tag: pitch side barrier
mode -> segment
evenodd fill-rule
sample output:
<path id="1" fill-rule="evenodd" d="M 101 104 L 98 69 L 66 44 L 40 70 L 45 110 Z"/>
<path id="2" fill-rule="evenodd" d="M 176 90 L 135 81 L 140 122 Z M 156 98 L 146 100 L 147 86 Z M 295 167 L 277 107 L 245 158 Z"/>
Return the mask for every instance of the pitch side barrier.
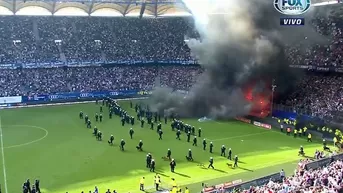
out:
<path id="1" fill-rule="evenodd" d="M 327 166 L 331 163 L 338 160 L 343 160 L 343 153 L 340 154 L 339 154 L 326 158 L 325 158 L 315 161 L 311 162 L 306 164 L 305 167 L 306 170 L 313 169 L 315 169 Z"/>
<path id="2" fill-rule="evenodd" d="M 7 108 L 14 108 L 30 106 L 46 106 L 66 104 L 82 103 L 86 103 L 90 101 L 93 101 L 105 98 L 110 98 L 119 100 L 126 99 L 139 98 L 143 98 L 148 96 L 152 93 L 150 91 L 134 90 L 126 90 L 120 91 L 106 91 L 84 92 L 75 92 L 59 93 L 47 95 L 38 95 L 22 96 L 18 96 L 0 97 L 0 109 Z"/>
<path id="3" fill-rule="evenodd" d="M 222 184 L 214 185 L 216 186 L 207 187 L 202 190 L 202 193 L 214 193 L 223 192 L 221 193 L 230 192 L 234 192 L 234 190 L 237 190 L 248 189 L 252 186 L 261 186 L 266 184 L 271 180 L 274 182 L 279 182 L 282 180 L 280 174 L 281 173 L 275 173 L 259 178 L 255 179 L 250 181 L 244 182 L 241 180 L 236 180 L 231 182 L 227 182 Z"/>
<path id="4" fill-rule="evenodd" d="M 242 117 L 236 117 L 235 119 L 242 122 L 255 125 L 255 126 L 263 128 L 268 130 L 272 129 L 272 125 L 265 123 L 261 123 L 263 122 L 253 120 L 248 118 Z"/>
<path id="5" fill-rule="evenodd" d="M 11 106 L 1 107 L 0 105 L 0 109 L 7 109 L 22 108 L 35 107 L 52 106 L 66 105 L 79 104 L 83 104 L 95 102 L 94 98 L 93 100 L 80 101 L 68 102 L 57 102 L 53 103 L 35 104 L 28 105 L 16 106 Z M 118 98 L 114 100 L 120 100 L 124 101 L 129 100 L 133 100 L 146 99 L 149 97 L 139 97 L 135 98 Z"/>

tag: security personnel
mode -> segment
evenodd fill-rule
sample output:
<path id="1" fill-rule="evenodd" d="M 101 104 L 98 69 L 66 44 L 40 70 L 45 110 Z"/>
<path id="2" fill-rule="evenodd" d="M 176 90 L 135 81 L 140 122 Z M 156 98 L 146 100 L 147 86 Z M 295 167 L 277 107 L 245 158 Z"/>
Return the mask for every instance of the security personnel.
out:
<path id="1" fill-rule="evenodd" d="M 188 187 L 185 187 L 185 189 L 184 193 L 190 193 Z"/>
<path id="2" fill-rule="evenodd" d="M 187 142 L 190 142 L 190 138 L 191 134 L 188 130 L 187 137 Z"/>
<path id="3" fill-rule="evenodd" d="M 176 133 L 176 139 L 182 140 L 180 138 L 181 132 L 179 129 Z"/>
<path id="4" fill-rule="evenodd" d="M 191 149 L 189 149 L 188 153 L 188 157 L 187 155 L 186 158 L 188 161 L 193 161 L 192 153 Z"/>
<path id="5" fill-rule="evenodd" d="M 239 156 L 235 155 L 234 162 L 234 166 L 232 167 L 238 167 L 238 157 Z"/>
<path id="6" fill-rule="evenodd" d="M 222 145 L 221 150 L 221 156 L 225 156 L 223 157 L 227 156 L 225 154 L 226 149 L 224 145 Z"/>
<path id="7" fill-rule="evenodd" d="M 159 186 L 161 182 L 160 179 L 159 175 L 156 179 L 155 177 L 155 187 L 156 191 L 159 191 Z"/>
<path id="8" fill-rule="evenodd" d="M 141 141 L 140 139 L 138 146 L 136 146 L 136 149 L 140 151 L 143 151 L 142 147 L 143 145 L 142 139 Z"/>
<path id="9" fill-rule="evenodd" d="M 96 126 L 95 126 L 93 130 L 93 135 L 96 136 L 97 136 L 98 132 L 98 130 Z"/>
<path id="10" fill-rule="evenodd" d="M 129 133 L 131 139 L 133 139 L 133 136 L 134 132 L 133 128 L 130 128 Z"/>
<path id="11" fill-rule="evenodd" d="M 210 157 L 208 169 L 209 168 L 212 167 L 210 168 L 214 169 L 213 163 L 213 159 L 214 158 Z"/>
<path id="12" fill-rule="evenodd" d="M 102 122 L 103 118 L 103 116 L 100 112 L 99 119 L 99 121 Z"/>
<path id="13" fill-rule="evenodd" d="M 206 146 L 207 144 L 206 139 L 203 139 L 203 150 L 206 150 Z"/>
<path id="14" fill-rule="evenodd" d="M 147 168 L 151 168 L 151 163 L 152 157 L 150 153 L 148 153 L 146 157 L 146 166 Z"/>
<path id="15" fill-rule="evenodd" d="M 294 129 L 294 138 L 298 137 L 297 136 L 297 131 L 298 133 L 297 129 Z"/>
<path id="16" fill-rule="evenodd" d="M 194 135 L 193 144 L 191 145 L 196 146 L 197 146 L 197 137 L 195 136 Z"/>
<path id="17" fill-rule="evenodd" d="M 163 132 L 162 129 L 159 129 L 158 132 L 159 136 L 159 140 L 163 140 L 162 139 Z"/>
<path id="18" fill-rule="evenodd" d="M 174 159 L 172 159 L 172 161 L 170 163 L 171 172 L 173 172 L 174 173 L 176 165 L 176 163 Z"/>
<path id="19" fill-rule="evenodd" d="M 298 132 L 298 136 L 301 137 L 302 137 L 302 129 L 300 128 Z"/>
<path id="20" fill-rule="evenodd" d="M 201 133 L 202 131 L 200 127 L 198 130 L 198 137 L 201 137 Z"/>
<path id="21" fill-rule="evenodd" d="M 174 178 L 172 180 L 172 186 L 173 188 L 177 188 L 177 184 Z"/>
<path id="22" fill-rule="evenodd" d="M 167 157 L 170 161 L 171 159 L 171 150 L 169 148 L 167 151 Z"/>
<path id="23" fill-rule="evenodd" d="M 306 134 L 307 130 L 307 127 L 304 127 L 303 130 L 303 135 L 306 136 L 307 132 Z"/>
<path id="24" fill-rule="evenodd" d="M 334 146 L 338 146 L 337 141 L 338 143 L 337 137 L 335 137 L 333 138 Z"/>
<path id="25" fill-rule="evenodd" d="M 125 142 L 124 139 L 121 139 L 120 146 L 121 151 L 124 151 Z"/>
<path id="26" fill-rule="evenodd" d="M 231 148 L 229 148 L 228 153 L 228 159 L 231 160 L 232 159 L 231 155 L 232 157 L 232 152 Z"/>
<path id="27" fill-rule="evenodd" d="M 213 145 L 214 147 L 213 142 L 210 142 L 210 151 L 209 149 L 210 153 L 213 153 Z"/>
<path id="28" fill-rule="evenodd" d="M 108 144 L 113 145 L 114 137 L 112 134 L 108 142 Z"/>
<path id="29" fill-rule="evenodd" d="M 151 161 L 150 168 L 150 172 L 154 172 L 155 168 L 155 162 L 153 158 Z"/>
<path id="30" fill-rule="evenodd" d="M 141 181 L 140 179 L 140 191 L 144 191 L 144 185 L 145 177 L 142 177 Z"/>
<path id="31" fill-rule="evenodd" d="M 312 142 L 312 136 L 310 132 L 307 137 L 307 142 Z"/>

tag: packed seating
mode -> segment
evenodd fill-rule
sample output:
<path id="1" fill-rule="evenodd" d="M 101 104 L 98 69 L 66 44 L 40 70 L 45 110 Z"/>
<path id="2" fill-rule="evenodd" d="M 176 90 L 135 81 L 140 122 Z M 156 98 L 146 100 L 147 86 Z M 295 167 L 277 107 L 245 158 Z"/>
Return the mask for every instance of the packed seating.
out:
<path id="1" fill-rule="evenodd" d="M 343 167 L 343 160 L 339 160 L 331 163 L 327 166 L 313 170 L 306 170 L 303 168 L 301 166 L 304 166 L 303 162 L 300 163 L 300 167 L 299 169 L 295 171 L 294 175 L 286 178 L 281 182 L 276 182 L 270 181 L 265 186 L 252 187 L 248 190 L 241 191 L 239 192 L 246 193 L 252 192 L 257 193 L 271 192 L 273 193 L 280 192 L 278 193 L 297 192 L 306 192 L 310 193 L 315 192 L 328 192 L 337 193 L 342 191 L 343 183 L 342 179 L 343 179 L 342 171 Z"/>
<path id="2" fill-rule="evenodd" d="M 77 63 L 91 63 L 100 62 L 104 63 L 121 62 L 128 63 L 137 61 L 141 63 L 148 61 L 188 61 L 193 60 L 189 50 L 184 41 L 186 36 L 191 37 L 196 36 L 192 23 L 183 18 L 169 18 L 149 19 L 129 18 L 67 17 L 35 17 L 13 16 L 4 16 L 0 18 L 0 44 L 2 45 L 0 49 L 0 63 L 66 63 L 70 64 Z"/>
<path id="3" fill-rule="evenodd" d="M 4 69 L 0 70 L 0 96 L 10 96 L 34 94 L 51 94 L 61 92 L 73 92 L 108 91 L 141 89 L 142 90 L 150 90 L 154 85 L 167 86 L 175 89 L 184 90 L 189 89 L 196 79 L 197 76 L 202 72 L 202 68 L 196 67 L 170 66 L 160 67 L 139 67 L 122 66 L 118 67 L 83 67 L 61 68 L 46 68 L 24 69 Z"/>
<path id="4" fill-rule="evenodd" d="M 332 118 L 332 113 L 336 111 L 343 112 L 343 90 L 342 86 L 343 77 L 336 75 L 324 75 L 316 73 L 314 74 L 309 74 L 302 76 L 297 85 L 297 87 L 292 93 L 288 95 L 286 100 L 282 103 L 288 106 L 292 106 L 295 111 L 300 112 L 303 108 L 305 111 L 303 112 L 310 112 L 312 116 L 324 118 Z"/>
<path id="5" fill-rule="evenodd" d="M 304 53 L 302 41 L 299 45 L 289 45 L 287 52 L 289 59 L 293 65 L 305 65 L 327 67 L 342 67 L 343 65 L 342 57 L 343 41 L 343 35 L 342 33 L 343 23 L 341 19 L 339 6 L 335 6 L 322 7 L 320 12 L 318 12 L 322 14 L 316 17 L 311 21 L 312 25 L 319 34 L 323 35 L 321 38 L 322 40 L 312 47 L 307 47 Z M 322 12 L 328 13 L 324 16 L 323 16 Z M 304 41 L 308 41 L 305 36 Z"/>

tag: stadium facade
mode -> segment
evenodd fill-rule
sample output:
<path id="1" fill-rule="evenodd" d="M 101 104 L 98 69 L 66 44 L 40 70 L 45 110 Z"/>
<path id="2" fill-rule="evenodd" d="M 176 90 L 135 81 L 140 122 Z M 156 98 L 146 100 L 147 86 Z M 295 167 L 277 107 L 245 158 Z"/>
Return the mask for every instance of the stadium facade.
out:
<path id="1" fill-rule="evenodd" d="M 66 16 L 113 16 L 111 17 L 120 16 L 156 17 L 175 16 L 190 16 L 191 12 L 185 5 L 184 1 L 193 1 L 191 0 L 37 0 L 33 1 L 27 0 L 0 0 L 0 15 L 43 15 Z M 335 4 L 340 2 L 340 0 L 313 0 L 312 5 L 318 6 L 330 4 Z M 210 0 L 196 0 L 196 3 L 201 3 L 204 1 L 212 1 Z"/>
<path id="2" fill-rule="evenodd" d="M 0 0 L 0 15 L 45 15 L 68 16 L 138 16 L 143 17 L 178 16 L 187 16 L 191 15 L 190 12 L 181 0 L 143 0 L 145 1 L 137 0 L 66 0 L 59 1 L 55 0 L 42 0 L 38 1 L 20 0 Z"/>

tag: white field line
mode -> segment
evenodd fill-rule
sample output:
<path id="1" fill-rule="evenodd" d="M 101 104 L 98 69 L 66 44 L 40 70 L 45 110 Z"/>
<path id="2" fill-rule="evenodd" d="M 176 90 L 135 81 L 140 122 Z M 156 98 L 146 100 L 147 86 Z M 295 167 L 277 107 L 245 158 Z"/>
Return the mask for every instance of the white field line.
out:
<path id="1" fill-rule="evenodd" d="M 2 161 L 3 173 L 4 179 L 4 183 L 5 193 L 8 193 L 7 180 L 6 168 L 5 161 L 4 147 L 3 138 L 3 134 L 1 124 L 1 116 L 0 119 L 0 133 L 1 147 Z"/>
<path id="2" fill-rule="evenodd" d="M 260 135 L 271 131 L 263 131 L 265 132 L 261 132 L 249 134 L 236 136 L 229 137 L 225 138 L 215 139 L 211 140 L 213 139 L 207 139 L 210 141 L 221 141 L 231 139 L 242 138 L 251 136 L 255 136 Z"/>
<path id="3" fill-rule="evenodd" d="M 10 146 L 4 147 L 2 148 L 6 149 L 20 147 L 29 145 L 40 141 L 44 139 L 48 136 L 49 133 L 48 130 L 42 127 L 27 125 L 10 125 L 6 127 L 25 127 L 36 128 L 41 130 L 45 132 L 45 135 L 42 137 L 38 139 L 34 140 L 24 143 Z"/>

